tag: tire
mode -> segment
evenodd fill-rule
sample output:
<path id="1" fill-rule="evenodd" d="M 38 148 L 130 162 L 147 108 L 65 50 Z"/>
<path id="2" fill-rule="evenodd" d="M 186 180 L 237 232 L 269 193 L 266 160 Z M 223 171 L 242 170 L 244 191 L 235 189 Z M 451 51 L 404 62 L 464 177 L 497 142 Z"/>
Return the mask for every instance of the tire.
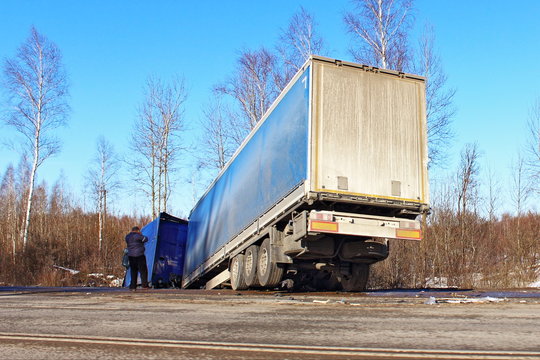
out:
<path id="1" fill-rule="evenodd" d="M 272 248 L 270 244 L 270 240 L 268 238 L 264 240 L 259 249 L 258 259 L 257 266 L 257 276 L 259 283 L 263 287 L 273 287 L 277 286 L 280 282 L 284 273 L 284 269 L 272 260 Z"/>
<path id="2" fill-rule="evenodd" d="M 233 290 L 244 290 L 248 288 L 245 282 L 244 273 L 244 268 L 243 264 L 244 260 L 244 254 L 238 254 L 231 260 L 230 269 L 230 276 L 231 286 Z"/>
<path id="3" fill-rule="evenodd" d="M 257 268 L 259 249 L 259 245 L 253 245 L 248 247 L 245 253 L 244 258 L 244 276 L 247 287 L 255 287 L 260 286 L 257 276 Z"/>
<path id="4" fill-rule="evenodd" d="M 369 274 L 369 264 L 357 263 L 351 263 L 351 275 L 342 275 L 340 280 L 342 287 L 344 291 L 364 291 L 366 290 Z"/>

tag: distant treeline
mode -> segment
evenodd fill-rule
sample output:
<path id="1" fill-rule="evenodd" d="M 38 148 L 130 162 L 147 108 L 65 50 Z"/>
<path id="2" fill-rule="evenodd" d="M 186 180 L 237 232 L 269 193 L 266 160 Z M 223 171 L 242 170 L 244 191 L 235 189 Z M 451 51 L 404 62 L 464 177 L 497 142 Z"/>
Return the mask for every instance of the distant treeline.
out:
<path id="1" fill-rule="evenodd" d="M 35 187 L 31 223 L 26 249 L 23 248 L 23 233 L 27 190 L 23 187 L 24 180 L 16 175 L 22 173 L 9 166 L 0 183 L 0 285 L 33 285 L 54 286 L 87 285 L 88 278 L 83 274 L 94 273 L 110 274 L 122 278 L 124 269 L 121 264 L 122 253 L 125 247 L 124 236 L 135 224 L 146 224 L 150 218 L 136 218 L 132 216 L 118 216 L 108 213 L 104 219 L 102 248 L 99 250 L 99 217 L 97 212 L 85 212 L 68 193 L 60 181 L 49 190 L 44 184 Z M 75 276 L 57 266 L 82 272 Z"/>
<path id="2" fill-rule="evenodd" d="M 512 173 L 513 186 L 507 193 L 501 192 L 500 183 L 493 175 L 487 177 L 487 181 L 480 181 L 479 152 L 476 145 L 468 144 L 462 152 L 460 164 L 454 175 L 441 182 L 433 182 L 432 187 L 431 200 L 432 212 L 426 222 L 425 239 L 418 243 L 395 241 L 390 248 L 391 256 L 387 261 L 375 265 L 372 286 L 393 287 L 416 287 L 443 286 L 504 288 L 525 286 L 540 279 L 540 213 L 526 209 L 525 204 L 530 203 L 538 192 L 537 167 L 527 167 L 524 161 L 520 160 Z M 499 215 L 505 197 L 512 201 L 504 206 L 507 211 L 512 210 L 514 215 L 507 214 Z"/>
<path id="3" fill-rule="evenodd" d="M 424 240 L 420 242 L 402 241 L 393 241 L 390 246 L 390 255 L 388 259 L 373 266 L 369 288 L 418 288 L 441 287 L 476 288 L 506 288 L 525 287 L 540 279 L 540 215 L 536 213 L 529 213 L 518 216 L 505 215 L 498 219 L 486 219 L 473 213 L 460 215 L 448 209 L 435 208 L 426 228 Z"/>
<path id="4" fill-rule="evenodd" d="M 419 242 L 397 240 L 390 243 L 390 258 L 373 266 L 369 288 L 420 288 L 434 286 L 480 287 L 503 288 L 525 286 L 538 278 L 540 267 L 540 214 L 529 212 L 516 216 L 507 215 L 486 217 L 479 214 L 476 210 L 483 207 L 485 200 L 471 196 L 463 209 L 462 186 L 454 186 L 461 191 L 452 192 L 450 187 L 435 197 L 432 214 L 428 217 L 424 240 Z M 84 211 L 68 193 L 60 181 L 49 189 L 44 184 L 36 187 L 28 245 L 23 251 L 23 227 L 26 191 L 16 169 L 10 167 L 3 176 L 0 188 L 0 283 L 4 285 L 36 285 L 53 286 L 86 285 L 89 280 L 80 274 L 101 273 L 122 277 L 124 272 L 121 262 L 125 234 L 135 224 L 144 225 L 152 219 L 106 214 L 103 224 L 102 247 L 99 251 L 99 217 L 97 212 Z M 57 266 L 82 271 L 76 277 Z"/>

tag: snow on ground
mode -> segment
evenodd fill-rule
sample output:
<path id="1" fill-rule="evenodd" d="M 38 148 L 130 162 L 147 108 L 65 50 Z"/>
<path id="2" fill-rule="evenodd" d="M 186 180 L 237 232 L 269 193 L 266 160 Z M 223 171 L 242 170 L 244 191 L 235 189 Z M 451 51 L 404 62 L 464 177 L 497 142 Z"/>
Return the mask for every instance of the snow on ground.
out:
<path id="1" fill-rule="evenodd" d="M 442 303 L 456 304 L 479 303 L 484 303 L 489 302 L 489 303 L 506 301 L 506 299 L 502 299 L 488 296 L 479 298 L 471 298 L 467 297 L 459 298 L 437 298 L 432 296 L 427 300 L 426 300 L 424 304 L 429 305 L 439 304 Z"/>
<path id="2" fill-rule="evenodd" d="M 53 267 L 59 269 L 67 271 L 71 274 L 74 275 L 80 273 L 80 271 L 72 269 L 71 269 L 57 265 L 53 265 Z"/>
<path id="3" fill-rule="evenodd" d="M 52 265 L 56 269 L 65 271 L 74 276 L 77 275 L 77 277 L 81 283 L 82 286 L 98 286 L 121 287 L 124 279 L 119 278 L 114 275 L 106 275 L 102 273 L 82 273 L 78 270 L 72 269 L 57 265 Z"/>

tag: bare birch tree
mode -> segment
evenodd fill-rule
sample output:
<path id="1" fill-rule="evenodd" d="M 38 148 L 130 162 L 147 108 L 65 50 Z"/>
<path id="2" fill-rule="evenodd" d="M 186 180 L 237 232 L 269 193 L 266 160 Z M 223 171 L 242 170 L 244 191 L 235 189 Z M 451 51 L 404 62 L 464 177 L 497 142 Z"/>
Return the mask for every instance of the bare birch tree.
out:
<path id="1" fill-rule="evenodd" d="M 486 183 L 487 187 L 487 202 L 486 207 L 488 219 L 491 226 L 497 219 L 497 213 L 500 206 L 499 206 L 501 190 L 500 182 L 496 174 L 492 168 L 488 168 L 487 175 Z"/>
<path id="2" fill-rule="evenodd" d="M 444 160 L 447 148 L 453 136 L 452 127 L 452 119 L 455 114 L 455 109 L 453 105 L 453 100 L 456 90 L 447 86 L 447 77 L 442 67 L 441 59 L 434 49 L 435 39 L 434 31 L 432 26 L 426 26 L 423 34 L 419 42 L 419 54 L 416 59 L 413 71 L 426 77 L 426 112 L 428 131 L 428 148 L 429 166 L 438 165 Z"/>
<path id="3" fill-rule="evenodd" d="M 169 83 L 158 82 L 155 88 L 155 100 L 156 108 L 160 117 L 159 127 L 158 158 L 158 173 L 159 177 L 158 196 L 160 204 L 159 212 L 168 210 L 168 201 L 171 195 L 172 183 L 172 179 L 171 175 L 177 171 L 176 162 L 179 152 L 185 148 L 180 141 L 180 133 L 185 129 L 184 118 L 184 110 L 183 106 L 187 97 L 187 90 L 183 79 L 176 77 Z"/>
<path id="4" fill-rule="evenodd" d="M 524 216 L 524 208 L 530 194 L 530 187 L 529 180 L 526 173 L 526 165 L 525 160 L 519 152 L 516 160 L 512 164 L 511 168 L 512 178 L 512 182 L 510 196 L 512 202 L 515 208 L 516 218 L 515 237 L 516 251 L 518 259 L 521 261 L 524 255 L 523 246 L 524 239 L 522 228 L 522 219 Z"/>
<path id="5" fill-rule="evenodd" d="M 479 265 L 476 261 L 478 254 L 479 238 L 482 231 L 479 227 L 478 217 L 479 191 L 479 166 L 478 162 L 480 155 L 476 144 L 466 144 L 461 154 L 461 159 L 457 175 L 456 183 L 457 197 L 457 213 L 456 215 L 458 227 L 452 237 L 457 238 L 452 252 L 455 260 L 454 265 L 458 265 L 455 270 L 458 280 L 468 286 L 472 286 L 475 280 L 473 276 L 475 270 Z"/>
<path id="6" fill-rule="evenodd" d="M 511 168 L 512 180 L 510 197 L 515 208 L 516 215 L 518 219 L 523 216 L 523 212 L 528 198 L 530 194 L 531 189 L 531 185 L 527 176 L 526 162 L 521 153 L 518 153 L 516 160 L 512 162 Z"/>
<path id="7" fill-rule="evenodd" d="M 103 246 L 106 220 L 107 216 L 107 197 L 112 195 L 112 193 L 120 187 L 120 183 L 117 177 L 120 166 L 119 160 L 111 143 L 102 136 L 97 141 L 96 154 L 89 170 L 88 178 L 93 197 L 98 209 L 98 252 L 101 254 Z"/>
<path id="8" fill-rule="evenodd" d="M 461 159 L 457 177 L 457 203 L 457 210 L 458 217 L 465 215 L 470 209 L 470 203 L 473 203 L 478 193 L 478 182 L 479 168 L 478 164 L 479 154 L 476 144 L 467 144 L 461 154 Z"/>
<path id="9" fill-rule="evenodd" d="M 300 8 L 291 18 L 287 28 L 282 29 L 276 48 L 282 64 L 281 71 L 277 74 L 276 79 L 277 87 L 282 91 L 287 84 L 308 58 L 311 54 L 323 55 L 324 47 L 324 43 L 322 38 L 316 31 L 317 24 L 314 18 L 302 5 Z"/>
<path id="10" fill-rule="evenodd" d="M 531 108 L 528 123 L 529 134 L 528 143 L 528 160 L 527 162 L 531 172 L 531 182 L 534 186 L 533 187 L 535 192 L 540 195 L 540 98 L 535 101 L 535 102 Z"/>
<path id="11" fill-rule="evenodd" d="M 145 88 L 145 99 L 139 110 L 139 116 L 132 133 L 131 146 L 134 155 L 129 162 L 133 168 L 132 173 L 136 181 L 142 185 L 142 190 L 149 196 L 152 206 L 152 214 L 154 218 L 161 212 L 167 210 L 172 187 L 172 174 L 177 170 L 176 163 L 179 153 L 186 148 L 180 142 L 181 133 L 185 129 L 184 118 L 184 105 L 187 95 L 184 79 L 176 76 L 171 82 L 167 83 L 155 78 L 148 78 Z"/>
<path id="12" fill-rule="evenodd" d="M 356 61 L 373 65 L 381 68 L 402 71 L 406 68 L 409 60 L 408 39 L 408 33 L 412 19 L 412 0 L 353 0 L 354 10 L 345 14 L 344 19 L 347 30 L 357 41 L 350 51 Z"/>
<path id="13" fill-rule="evenodd" d="M 33 197 L 37 170 L 45 160 L 59 151 L 59 141 L 50 134 L 59 127 L 64 126 L 69 108 L 67 104 L 68 86 L 60 51 L 56 45 L 32 27 L 28 38 L 18 50 L 17 55 L 13 58 L 6 60 L 4 64 L 4 77 L 11 114 L 6 122 L 16 129 L 23 137 L 23 148 L 31 154 L 32 163 L 30 176 L 27 183 L 28 192 L 22 237 L 23 241 L 23 248 L 26 249 L 31 218 Z"/>
<path id="14" fill-rule="evenodd" d="M 276 50 L 279 56 L 263 47 L 256 50 L 243 50 L 238 57 L 236 70 L 231 77 L 222 84 L 214 87 L 214 92 L 217 94 L 230 96 L 238 106 L 238 111 L 227 111 L 227 136 L 237 147 L 262 118 L 278 95 L 310 55 L 322 51 L 323 47 L 323 40 L 315 31 L 316 24 L 313 17 L 302 6 L 299 11 L 293 15 L 287 28 L 282 30 Z M 205 122 L 214 126 L 212 131 L 216 131 L 215 125 L 222 126 L 223 122 Z M 216 143 L 207 145 L 215 147 Z M 210 131 L 207 127 L 206 132 Z"/>
<path id="15" fill-rule="evenodd" d="M 241 113 L 237 126 L 244 136 L 248 134 L 250 130 L 254 128 L 261 119 L 276 97 L 278 92 L 276 86 L 275 76 L 276 62 L 276 56 L 264 48 L 252 51 L 248 50 L 243 51 L 238 59 L 236 70 L 232 77 L 223 84 L 218 86 L 214 89 L 216 93 L 230 95 L 237 103 Z"/>
<path id="16" fill-rule="evenodd" d="M 153 218 L 157 213 L 157 203 L 156 199 L 157 189 L 157 177 L 156 173 L 158 153 L 157 148 L 158 140 L 157 119 L 153 110 L 154 106 L 152 97 L 149 88 L 149 80 L 147 80 L 144 102 L 139 106 L 138 115 L 131 134 L 130 145 L 131 154 L 128 158 L 128 172 L 138 189 L 145 193 L 151 202 L 152 214 Z"/>
<path id="17" fill-rule="evenodd" d="M 230 112 L 219 98 L 212 101 L 203 111 L 204 115 L 204 119 L 201 124 L 203 131 L 202 149 L 201 153 L 204 157 L 200 159 L 200 164 L 207 168 L 219 170 L 223 169 L 233 153 L 235 148 L 234 143 L 237 143 L 233 131 L 234 123 L 231 123 L 231 119 Z"/>

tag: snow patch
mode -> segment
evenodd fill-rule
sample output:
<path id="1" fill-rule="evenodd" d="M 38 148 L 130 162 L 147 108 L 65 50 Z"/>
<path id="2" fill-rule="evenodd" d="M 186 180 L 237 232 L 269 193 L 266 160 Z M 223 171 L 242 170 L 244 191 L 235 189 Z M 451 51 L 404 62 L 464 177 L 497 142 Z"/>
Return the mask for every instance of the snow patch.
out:
<path id="1" fill-rule="evenodd" d="M 71 269 L 57 265 L 53 265 L 53 267 L 61 270 L 68 271 L 70 274 L 75 275 L 79 273 L 80 273 L 80 271 L 72 269 Z"/>
<path id="2" fill-rule="evenodd" d="M 113 287 L 121 287 L 123 282 L 121 279 L 114 279 L 110 281 L 110 286 Z"/>
<path id="3" fill-rule="evenodd" d="M 506 299 L 502 299 L 488 296 L 479 298 L 436 298 L 432 296 L 423 303 L 427 305 L 431 305 L 443 303 L 457 304 L 478 303 L 496 303 L 500 302 L 507 301 Z"/>
<path id="4" fill-rule="evenodd" d="M 313 300 L 313 303 L 316 303 L 327 304 L 331 301 L 328 299 L 326 300 Z"/>

